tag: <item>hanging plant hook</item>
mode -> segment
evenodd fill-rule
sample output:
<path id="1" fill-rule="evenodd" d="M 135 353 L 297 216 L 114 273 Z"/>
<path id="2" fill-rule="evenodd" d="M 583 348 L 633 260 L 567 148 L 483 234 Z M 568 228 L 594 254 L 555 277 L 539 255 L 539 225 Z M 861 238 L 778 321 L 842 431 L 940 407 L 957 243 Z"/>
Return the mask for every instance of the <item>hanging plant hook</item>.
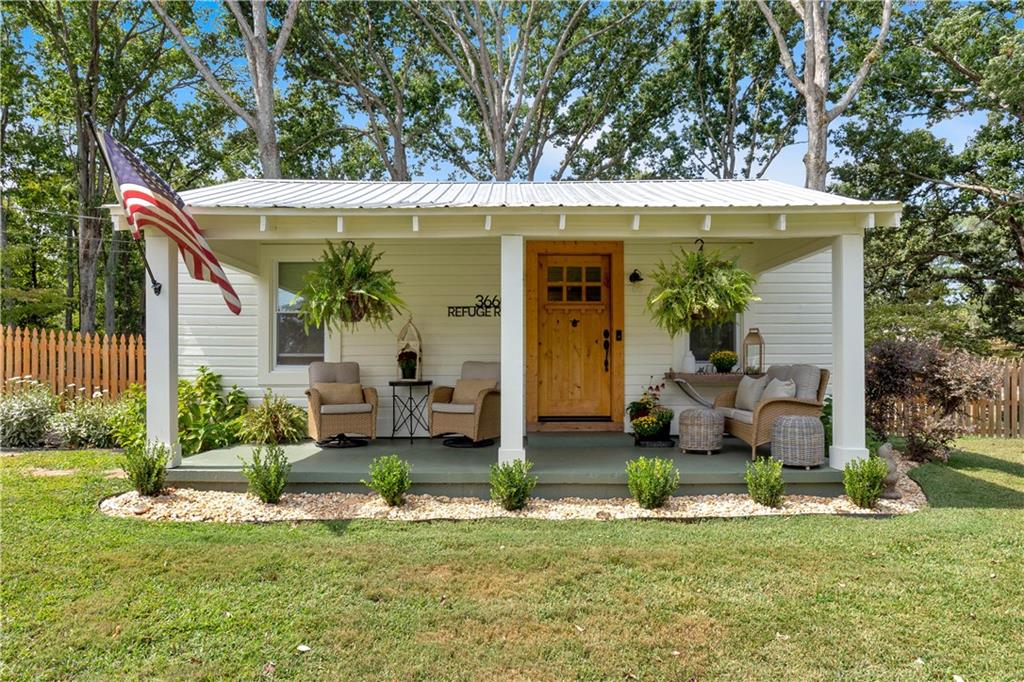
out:
<path id="1" fill-rule="evenodd" d="M 698 251 L 703 253 L 704 249 L 704 241 L 702 238 L 699 238 L 695 239 L 694 244 L 699 244 L 699 248 Z"/>

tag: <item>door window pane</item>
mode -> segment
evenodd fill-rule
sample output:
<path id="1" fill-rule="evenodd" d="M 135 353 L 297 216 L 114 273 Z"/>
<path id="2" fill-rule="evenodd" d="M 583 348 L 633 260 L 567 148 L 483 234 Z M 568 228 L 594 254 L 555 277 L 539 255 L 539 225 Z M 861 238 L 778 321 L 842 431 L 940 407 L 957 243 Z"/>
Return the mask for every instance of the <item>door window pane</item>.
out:
<path id="1" fill-rule="evenodd" d="M 587 267 L 585 276 L 587 282 L 601 282 L 601 267 Z"/>
<path id="2" fill-rule="evenodd" d="M 558 286 L 549 286 L 547 289 L 547 300 L 553 302 L 558 302 L 562 301 L 562 287 Z"/>
<path id="3" fill-rule="evenodd" d="M 578 302 L 582 301 L 583 288 L 580 286 L 566 286 L 566 301 L 574 302 Z"/>
<path id="4" fill-rule="evenodd" d="M 553 266 L 548 268 L 547 273 L 547 281 L 552 282 L 558 282 L 562 281 L 562 267 L 558 266 Z"/>
<path id="5" fill-rule="evenodd" d="M 569 266 L 565 268 L 565 280 L 569 282 L 582 282 L 582 268 L 578 266 Z"/>
<path id="6" fill-rule="evenodd" d="M 601 295 L 602 287 L 598 286 L 586 286 L 586 302 L 601 302 Z"/>
<path id="7" fill-rule="evenodd" d="M 304 282 L 305 274 L 313 267 L 313 263 L 279 263 L 277 275 L 278 283 L 276 302 L 274 338 L 274 356 L 276 365 L 307 365 L 312 362 L 324 359 L 324 331 L 322 327 L 311 328 L 306 333 L 301 316 L 297 312 L 302 300 L 298 293 Z"/>

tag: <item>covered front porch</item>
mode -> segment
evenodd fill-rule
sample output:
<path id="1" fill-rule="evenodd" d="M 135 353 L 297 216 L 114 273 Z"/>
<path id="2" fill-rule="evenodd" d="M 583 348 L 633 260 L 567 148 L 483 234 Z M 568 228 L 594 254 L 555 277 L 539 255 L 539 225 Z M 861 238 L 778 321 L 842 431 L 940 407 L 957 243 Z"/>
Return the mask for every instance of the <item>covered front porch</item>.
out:
<path id="1" fill-rule="evenodd" d="M 745 493 L 744 471 L 749 459 L 749 447 L 737 439 L 725 437 L 722 452 L 711 455 L 682 453 L 676 448 L 655 449 L 634 447 L 632 436 L 620 433 L 530 433 L 526 443 L 538 484 L 533 494 L 546 498 L 575 497 L 627 497 L 625 462 L 639 456 L 671 457 L 682 475 L 678 495 Z M 489 497 L 489 468 L 498 458 L 498 445 L 473 449 L 447 449 L 439 439 L 418 439 L 411 445 L 408 439 L 377 438 L 366 447 L 347 449 L 322 449 L 310 441 L 283 447 L 293 467 L 289 480 L 289 490 L 311 492 L 362 492 L 372 458 L 395 453 L 412 464 L 413 492 L 450 496 Z M 180 466 L 168 471 L 168 483 L 175 486 L 235 490 L 245 490 L 240 459 L 250 456 L 251 446 L 239 445 L 201 453 L 185 459 Z M 783 473 L 789 494 L 838 495 L 842 493 L 842 473 L 825 465 L 816 469 L 786 468 Z"/>
<path id="2" fill-rule="evenodd" d="M 647 383 L 680 366 L 690 341 L 671 337 L 652 322 L 644 307 L 652 269 L 679 249 L 713 248 L 722 250 L 761 281 L 763 301 L 735 319 L 736 330 L 760 327 L 770 339 L 765 365 L 805 364 L 831 370 L 828 392 L 832 397 L 832 441 L 823 470 L 789 472 L 790 492 L 802 485 L 839 485 L 843 465 L 866 456 L 863 361 L 863 242 L 865 229 L 898 223 L 900 206 L 892 202 L 864 202 L 770 182 L 436 183 L 365 183 L 293 181 L 240 181 L 184 194 L 213 249 L 237 280 L 243 314 L 230 317 L 209 284 L 181 281 L 177 246 L 158 235 L 147 234 L 145 252 L 164 293 L 147 290 L 147 436 L 171 447 L 171 483 L 241 485 L 239 446 L 182 459 L 177 442 L 177 384 L 202 364 L 242 387 L 253 402 L 267 389 L 305 407 L 309 362 L 293 362 L 282 342 L 291 310 L 277 302 L 294 296 L 289 268 L 318 260 L 327 240 L 376 244 L 385 255 L 382 266 L 393 269 L 424 340 L 423 377 L 437 386 L 454 386 L 465 360 L 500 364 L 500 428 L 495 446 L 470 452 L 445 448 L 417 429 L 415 443 L 378 439 L 359 451 L 321 451 L 307 443 L 289 447 L 295 486 L 359 487 L 372 457 L 395 452 L 414 463 L 414 481 L 453 493 L 485 494 L 489 464 L 529 458 L 541 480 L 539 495 L 560 493 L 624 495 L 626 460 L 641 454 L 674 457 L 682 473 L 683 492 L 741 491 L 749 446 L 730 438 L 723 453 L 710 457 L 633 448 L 624 411 Z M 324 330 L 319 348 L 305 349 L 301 359 L 359 363 L 361 384 L 381 395 L 376 434 L 390 434 L 395 415 L 389 382 L 396 377 L 395 329 Z M 549 361 L 561 383 L 539 381 L 538 307 L 549 301 L 588 303 L 609 310 L 599 325 L 582 324 L 593 364 L 580 367 Z M 559 411 L 538 409 L 539 387 L 570 386 Z M 676 414 L 697 404 L 670 385 L 664 398 Z M 454 314 L 482 299 L 498 302 L 493 315 L 469 316 Z M 549 428 L 580 429 L 586 425 L 608 433 L 538 433 Z M 590 378 L 601 376 L 602 398 L 593 408 Z M 549 349 L 571 336 L 547 338 Z M 552 265 L 540 283 L 540 263 Z M 555 268 L 566 276 L 553 286 Z"/>

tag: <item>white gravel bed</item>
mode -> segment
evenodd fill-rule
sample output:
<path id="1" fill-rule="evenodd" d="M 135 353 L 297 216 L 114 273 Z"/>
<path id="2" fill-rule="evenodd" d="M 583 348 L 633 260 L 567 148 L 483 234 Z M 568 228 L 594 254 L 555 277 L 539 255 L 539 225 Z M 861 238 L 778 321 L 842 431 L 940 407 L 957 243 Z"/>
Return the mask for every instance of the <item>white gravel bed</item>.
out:
<path id="1" fill-rule="evenodd" d="M 133 491 L 107 498 L 100 503 L 101 511 L 111 516 L 143 518 L 149 520 L 198 522 L 205 521 L 233 523 L 252 522 L 347 519 L 379 519 L 413 521 L 432 520 L 463 520 L 506 517 L 555 520 L 578 519 L 604 520 L 646 518 L 679 519 L 815 514 L 902 514 L 917 511 L 927 504 L 923 492 L 905 473 L 914 465 L 905 463 L 900 465 L 903 472 L 898 487 L 903 497 L 897 500 L 880 500 L 873 511 L 857 507 L 846 496 L 834 497 L 786 495 L 781 508 L 775 509 L 756 504 L 747 495 L 733 494 L 672 497 L 661 509 L 645 510 L 628 498 L 600 499 L 566 498 L 554 500 L 532 499 L 524 510 L 509 512 L 489 500 L 466 497 L 455 498 L 426 495 L 408 495 L 403 506 L 391 509 L 375 494 L 339 493 L 286 493 L 277 505 L 265 504 L 247 493 L 173 488 L 158 497 L 145 498 Z"/>

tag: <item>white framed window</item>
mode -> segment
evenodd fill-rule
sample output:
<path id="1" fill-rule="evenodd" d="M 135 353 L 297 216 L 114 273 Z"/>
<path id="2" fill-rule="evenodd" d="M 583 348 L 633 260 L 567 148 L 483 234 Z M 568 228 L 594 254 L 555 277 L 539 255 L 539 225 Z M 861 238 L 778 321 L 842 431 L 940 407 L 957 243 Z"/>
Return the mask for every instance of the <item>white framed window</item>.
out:
<path id="1" fill-rule="evenodd" d="M 298 293 L 303 284 L 305 275 L 314 266 L 313 262 L 276 262 L 273 326 L 273 358 L 275 367 L 308 366 L 311 362 L 323 360 L 325 355 L 325 335 L 322 327 L 311 327 L 307 332 L 298 311 L 302 300 Z"/>
<path id="2" fill-rule="evenodd" d="M 734 320 L 710 327 L 701 327 L 692 329 L 689 334 L 689 348 L 698 363 L 708 364 L 710 354 L 719 350 L 729 350 L 738 353 L 739 342 L 738 337 L 739 324 Z"/>

